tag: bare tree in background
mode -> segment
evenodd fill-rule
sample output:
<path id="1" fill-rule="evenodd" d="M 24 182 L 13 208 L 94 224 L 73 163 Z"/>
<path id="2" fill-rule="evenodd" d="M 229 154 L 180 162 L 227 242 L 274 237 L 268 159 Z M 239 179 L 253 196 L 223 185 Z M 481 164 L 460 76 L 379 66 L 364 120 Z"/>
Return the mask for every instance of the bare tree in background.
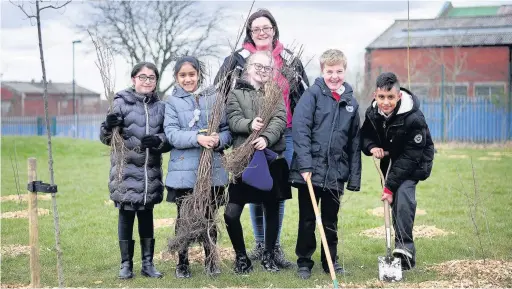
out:
<path id="1" fill-rule="evenodd" d="M 79 27 L 93 32 L 99 37 L 110 41 L 109 45 L 115 53 L 124 57 L 132 66 L 141 61 L 150 61 L 156 64 L 160 72 L 161 79 L 171 64 L 179 57 L 187 54 L 198 57 L 219 56 L 223 45 L 218 41 L 217 32 L 221 32 L 221 21 L 226 18 L 221 7 L 212 13 L 201 12 L 200 3 L 192 1 L 96 1 L 91 3 L 93 10 L 90 15 L 91 24 Z M 159 81 L 157 88 L 160 95 L 164 94 L 175 84 L 174 80 L 164 88 Z"/>
<path id="2" fill-rule="evenodd" d="M 44 92 L 43 94 L 46 128 L 48 143 L 48 160 L 50 179 L 50 184 L 54 186 L 54 176 L 52 150 L 51 134 L 49 117 L 48 112 L 48 99 L 46 71 L 44 59 L 41 24 L 41 12 L 46 9 L 61 9 L 71 2 L 70 0 L 59 3 L 59 2 L 52 3 L 48 1 L 37 0 L 32 2 L 19 1 L 15 3 L 11 1 L 12 4 L 20 8 L 20 10 L 31 20 L 35 18 L 38 35 L 39 50 L 41 63 Z M 54 221 L 57 259 L 58 283 L 59 287 L 63 287 L 62 251 L 60 245 L 60 236 L 59 219 L 55 193 L 52 193 L 52 205 Z M 34 10 L 34 6 L 35 4 L 35 12 Z"/>

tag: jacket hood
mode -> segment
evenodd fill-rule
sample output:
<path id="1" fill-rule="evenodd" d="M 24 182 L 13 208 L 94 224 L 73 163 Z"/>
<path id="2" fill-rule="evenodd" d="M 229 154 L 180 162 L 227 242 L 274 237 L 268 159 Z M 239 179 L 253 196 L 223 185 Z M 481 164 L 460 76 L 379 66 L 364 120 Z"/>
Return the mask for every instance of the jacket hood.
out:
<path id="1" fill-rule="evenodd" d="M 154 92 L 147 94 L 138 94 L 133 88 L 129 88 L 116 93 L 115 99 L 116 98 L 123 98 L 125 101 L 133 104 L 139 101 L 143 102 L 147 97 L 148 99 L 148 103 L 154 102 L 159 100 L 158 96 L 156 92 Z"/>
<path id="2" fill-rule="evenodd" d="M 402 96 L 400 100 L 400 105 L 397 112 L 396 111 L 396 115 L 409 114 L 407 113 L 413 112 L 419 110 L 420 104 L 419 99 L 411 92 L 405 88 L 400 87 L 400 90 L 402 94 Z M 371 105 L 371 108 L 376 109 L 378 112 L 377 103 L 374 98 Z"/>
<path id="3" fill-rule="evenodd" d="M 189 96 L 193 94 L 197 94 L 201 96 L 204 95 L 210 95 L 215 93 L 216 92 L 215 87 L 214 85 L 211 85 L 205 88 L 201 91 L 197 93 L 193 93 L 185 91 L 181 86 L 177 85 L 176 85 L 173 90 L 171 95 L 174 97 L 183 98 Z"/>

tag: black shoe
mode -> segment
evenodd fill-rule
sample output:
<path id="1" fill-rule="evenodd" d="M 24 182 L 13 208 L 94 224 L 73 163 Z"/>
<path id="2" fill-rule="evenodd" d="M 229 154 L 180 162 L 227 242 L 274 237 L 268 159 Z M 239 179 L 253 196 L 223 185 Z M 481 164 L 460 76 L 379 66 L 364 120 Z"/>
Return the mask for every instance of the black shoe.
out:
<path id="1" fill-rule="evenodd" d="M 245 252 L 243 253 L 236 252 L 235 263 L 234 272 L 237 274 L 247 274 L 253 270 L 253 268 L 251 260 L 250 260 Z"/>
<path id="2" fill-rule="evenodd" d="M 220 268 L 216 265 L 209 265 L 205 266 L 205 272 L 208 276 L 213 277 L 215 277 L 221 274 L 221 272 Z"/>
<path id="3" fill-rule="evenodd" d="M 134 243 L 136 243 L 132 240 L 121 240 L 120 239 L 119 244 L 121 255 L 121 264 L 119 274 L 118 278 L 122 279 L 129 279 L 134 277 L 133 270 L 133 265 Z"/>
<path id="4" fill-rule="evenodd" d="M 218 265 L 218 258 L 214 258 L 212 254 L 211 246 L 215 246 L 212 244 L 207 243 L 203 244 L 205 259 L 205 271 L 206 275 L 211 277 L 215 277 L 221 274 L 221 271 Z M 216 241 L 216 233 L 214 237 L 215 239 L 215 243 Z"/>
<path id="5" fill-rule="evenodd" d="M 176 278 L 189 278 L 191 277 L 191 273 L 190 268 L 188 264 L 178 264 L 176 268 L 175 273 Z"/>
<path id="6" fill-rule="evenodd" d="M 276 273 L 275 272 L 281 271 L 280 270 L 276 263 L 274 252 L 274 250 L 270 251 L 265 250 L 262 257 L 261 263 L 263 267 L 266 271 L 272 272 Z"/>
<path id="7" fill-rule="evenodd" d="M 404 249 L 397 248 L 393 250 L 393 256 L 396 258 L 400 258 L 401 261 L 402 271 L 407 271 L 413 269 L 415 266 L 415 261 L 412 255 L 409 251 Z"/>
<path id="8" fill-rule="evenodd" d="M 141 246 L 142 263 L 141 274 L 144 276 L 154 278 L 161 278 L 164 276 L 158 271 L 157 271 L 154 265 L 153 260 L 154 251 L 155 239 L 149 238 L 140 238 Z"/>
<path id="9" fill-rule="evenodd" d="M 343 269 L 343 267 L 337 262 L 339 261 L 335 261 L 335 263 L 333 265 L 334 270 L 335 274 L 343 274 L 347 272 Z M 330 274 L 330 272 L 328 266 L 326 265 L 323 269 L 325 273 Z"/>
<path id="10" fill-rule="evenodd" d="M 297 271 L 297 274 L 299 278 L 304 279 L 309 279 L 311 276 L 311 269 L 307 267 L 299 267 Z"/>
<path id="11" fill-rule="evenodd" d="M 257 242 L 255 245 L 254 249 L 249 253 L 249 258 L 252 260 L 261 260 L 263 254 L 264 248 L 264 243 L 260 242 Z"/>
<path id="12" fill-rule="evenodd" d="M 292 267 L 293 265 L 293 263 L 287 260 L 286 259 L 283 251 L 280 245 L 276 245 L 274 249 L 275 262 L 278 267 L 283 269 L 287 269 Z"/>

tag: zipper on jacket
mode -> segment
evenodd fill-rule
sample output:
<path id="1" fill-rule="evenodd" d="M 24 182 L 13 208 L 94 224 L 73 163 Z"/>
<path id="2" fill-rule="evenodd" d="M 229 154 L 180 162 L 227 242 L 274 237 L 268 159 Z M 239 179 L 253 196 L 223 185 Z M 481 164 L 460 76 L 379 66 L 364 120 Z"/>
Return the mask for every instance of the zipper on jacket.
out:
<path id="1" fill-rule="evenodd" d="M 148 182 L 148 172 L 147 167 L 149 159 L 149 148 L 146 148 L 145 162 L 144 167 L 145 182 L 144 197 L 144 204 L 145 206 L 147 200 Z M 146 96 L 143 101 L 144 105 L 146 121 L 145 130 L 146 135 L 150 134 L 149 133 L 149 115 L 148 110 L 147 103 L 149 100 L 148 96 L 147 98 Z"/>
<path id="2" fill-rule="evenodd" d="M 397 126 L 401 126 L 403 124 L 395 124 L 387 126 L 387 128 L 385 132 L 385 137 L 387 141 L 388 135 L 387 137 L 390 128 L 393 127 Z"/>
<path id="3" fill-rule="evenodd" d="M 331 132 L 329 138 L 327 153 L 327 169 L 326 174 L 324 178 L 324 181 L 323 190 L 325 190 L 327 180 L 329 171 L 330 169 L 330 164 L 329 160 L 332 137 L 339 113 L 340 107 L 341 102 L 338 101 L 335 106 L 336 108 L 335 114 L 333 122 L 331 126 Z"/>
<path id="4" fill-rule="evenodd" d="M 370 122 L 374 128 L 380 143 L 381 143 L 382 146 L 383 143 L 381 139 L 376 126 L 371 117 L 368 117 L 368 118 Z"/>

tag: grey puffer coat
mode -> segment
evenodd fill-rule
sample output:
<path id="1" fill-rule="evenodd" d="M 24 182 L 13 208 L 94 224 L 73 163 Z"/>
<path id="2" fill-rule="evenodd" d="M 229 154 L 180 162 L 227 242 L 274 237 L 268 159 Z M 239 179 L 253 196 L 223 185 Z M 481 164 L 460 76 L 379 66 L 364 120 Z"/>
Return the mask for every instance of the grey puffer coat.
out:
<path id="1" fill-rule="evenodd" d="M 127 205 L 135 208 L 140 207 L 151 208 L 162 201 L 164 187 L 162 183 L 162 153 L 169 152 L 171 147 L 165 136 L 163 127 L 165 108 L 164 103 L 159 100 L 156 94 L 146 95 L 140 95 L 130 88 L 117 93 L 114 98 L 111 113 L 116 113 L 122 116 L 123 122 L 120 128 L 120 133 L 124 140 L 124 144 L 127 150 L 124 157 L 124 163 L 121 181 L 116 180 L 118 169 L 116 165 L 116 155 L 112 153 L 109 186 L 111 200 L 123 206 Z M 146 135 L 156 135 L 163 141 L 158 148 L 140 149 L 141 139 Z M 112 130 L 108 129 L 103 121 L 100 130 L 100 139 L 103 144 L 111 145 Z"/>

